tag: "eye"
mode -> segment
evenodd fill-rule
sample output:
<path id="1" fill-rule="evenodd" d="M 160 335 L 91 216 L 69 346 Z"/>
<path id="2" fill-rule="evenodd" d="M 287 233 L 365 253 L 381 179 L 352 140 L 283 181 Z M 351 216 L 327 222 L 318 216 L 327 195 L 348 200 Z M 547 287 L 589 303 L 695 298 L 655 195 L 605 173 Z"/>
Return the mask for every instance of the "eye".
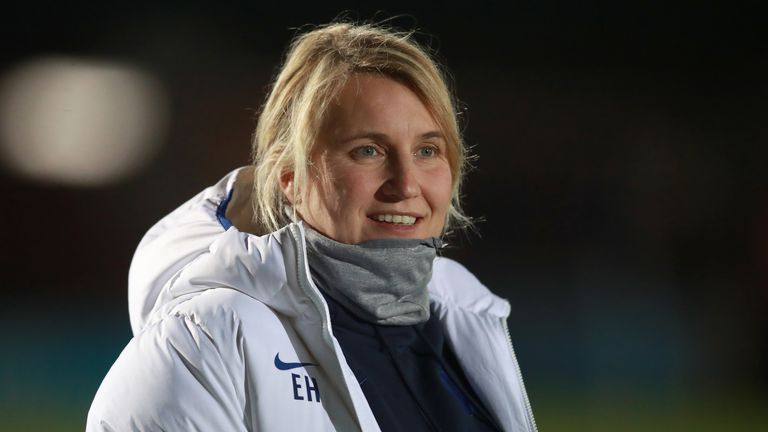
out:
<path id="1" fill-rule="evenodd" d="M 372 145 L 367 145 L 355 148 L 352 152 L 353 157 L 360 158 L 372 158 L 378 156 L 380 153 L 376 147 Z"/>
<path id="2" fill-rule="evenodd" d="M 431 158 L 436 156 L 438 152 L 437 148 L 433 146 L 424 146 L 426 147 L 422 147 L 417 150 L 416 155 L 422 157 L 427 158 Z"/>

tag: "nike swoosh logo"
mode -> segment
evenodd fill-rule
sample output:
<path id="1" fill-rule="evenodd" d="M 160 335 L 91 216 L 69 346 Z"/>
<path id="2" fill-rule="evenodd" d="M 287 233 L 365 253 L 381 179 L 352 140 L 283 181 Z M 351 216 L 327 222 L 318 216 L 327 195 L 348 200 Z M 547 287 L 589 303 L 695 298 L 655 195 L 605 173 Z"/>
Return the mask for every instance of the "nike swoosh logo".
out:
<path id="1" fill-rule="evenodd" d="M 279 351 L 274 358 L 274 363 L 275 367 L 279 370 L 288 370 L 308 366 L 318 366 L 313 363 L 289 362 L 283 362 L 279 357 Z"/>

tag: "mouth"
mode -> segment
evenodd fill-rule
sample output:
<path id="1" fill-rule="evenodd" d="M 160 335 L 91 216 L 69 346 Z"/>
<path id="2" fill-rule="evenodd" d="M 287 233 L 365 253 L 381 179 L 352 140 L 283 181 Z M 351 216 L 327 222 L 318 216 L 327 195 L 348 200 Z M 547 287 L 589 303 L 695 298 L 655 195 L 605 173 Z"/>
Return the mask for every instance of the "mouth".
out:
<path id="1" fill-rule="evenodd" d="M 388 223 L 396 225 L 411 226 L 415 224 L 419 218 L 415 216 L 410 215 L 396 214 L 377 214 L 368 217 L 371 219 L 378 222 Z"/>

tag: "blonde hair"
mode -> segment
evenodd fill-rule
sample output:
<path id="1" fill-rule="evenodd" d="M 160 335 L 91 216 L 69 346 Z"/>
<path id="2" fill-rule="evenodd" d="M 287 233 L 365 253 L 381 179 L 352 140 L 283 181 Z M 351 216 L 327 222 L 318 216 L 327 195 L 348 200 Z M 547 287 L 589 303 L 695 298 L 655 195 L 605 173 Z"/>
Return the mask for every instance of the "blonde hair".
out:
<path id="1" fill-rule="evenodd" d="M 287 201 L 280 187 L 280 177 L 286 172 L 293 171 L 293 197 L 301 197 L 307 189 L 312 150 L 329 105 L 354 73 L 376 73 L 391 77 L 405 83 L 419 96 L 438 124 L 448 144 L 448 157 L 453 179 L 452 198 L 444 230 L 471 225 L 471 220 L 462 213 L 460 201 L 461 184 L 466 166 L 467 154 L 458 126 L 455 101 L 449 89 L 443 72 L 430 55 L 413 40 L 412 33 L 400 33 L 377 25 L 367 24 L 333 23 L 300 35 L 293 40 L 283 65 L 262 108 L 253 140 L 254 186 L 252 201 L 255 222 L 262 234 L 275 231 L 290 221 L 286 213 Z"/>

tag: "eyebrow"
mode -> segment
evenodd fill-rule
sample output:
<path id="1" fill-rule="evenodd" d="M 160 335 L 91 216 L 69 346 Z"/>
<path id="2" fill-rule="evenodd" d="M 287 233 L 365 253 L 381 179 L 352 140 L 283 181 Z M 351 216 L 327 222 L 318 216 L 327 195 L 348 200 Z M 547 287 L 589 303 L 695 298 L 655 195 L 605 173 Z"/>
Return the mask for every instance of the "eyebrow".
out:
<path id="1" fill-rule="evenodd" d="M 421 139 L 426 139 L 437 138 L 445 140 L 445 137 L 443 133 L 439 131 L 431 131 L 421 135 Z"/>
<path id="2" fill-rule="evenodd" d="M 367 138 L 376 141 L 382 141 L 386 142 L 390 140 L 388 135 L 383 133 L 375 132 L 363 132 L 349 137 L 342 140 L 345 143 L 359 139 Z M 423 140 L 437 138 L 445 140 L 445 135 L 441 132 L 436 130 L 434 131 L 427 132 L 418 136 Z"/>

